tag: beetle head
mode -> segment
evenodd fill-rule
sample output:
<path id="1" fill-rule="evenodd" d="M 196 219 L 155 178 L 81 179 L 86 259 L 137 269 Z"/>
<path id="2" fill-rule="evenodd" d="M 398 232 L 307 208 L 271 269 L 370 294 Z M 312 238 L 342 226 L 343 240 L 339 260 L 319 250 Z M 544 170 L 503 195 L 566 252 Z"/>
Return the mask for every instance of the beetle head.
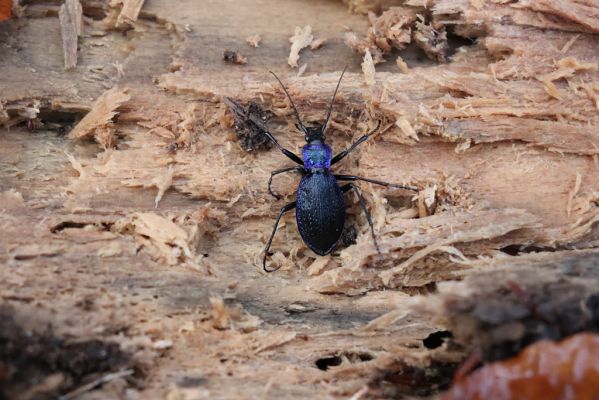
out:
<path id="1" fill-rule="evenodd" d="M 322 143 L 324 143 L 325 139 L 323 131 L 324 126 L 323 125 L 319 125 L 317 126 L 309 127 L 305 127 L 304 134 L 305 132 L 305 138 L 306 142 L 311 143 L 318 141 Z"/>

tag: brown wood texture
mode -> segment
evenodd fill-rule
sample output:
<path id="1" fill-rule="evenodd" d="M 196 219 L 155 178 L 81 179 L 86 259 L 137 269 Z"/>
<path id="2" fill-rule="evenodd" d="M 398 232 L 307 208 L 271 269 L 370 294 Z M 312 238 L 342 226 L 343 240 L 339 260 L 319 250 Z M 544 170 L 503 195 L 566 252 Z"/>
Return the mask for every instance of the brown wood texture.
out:
<path id="1" fill-rule="evenodd" d="M 522 278 L 532 288 L 535 274 L 545 277 L 537 285 L 547 285 L 568 274 L 557 266 L 582 257 L 595 263 L 599 215 L 599 6 L 593 2 L 557 0 L 510 2 L 448 1 L 346 1 L 243 0 L 116 1 L 82 0 L 83 24 L 73 67 L 65 71 L 59 2 L 28 1 L 21 17 L 0 23 L 0 240 L 0 304 L 35 331 L 50 325 L 54 336 L 116 343 L 131 357 L 128 361 L 73 382 L 74 372 L 61 369 L 27 392 L 17 385 L 7 388 L 27 399 L 38 393 L 63 394 L 119 368 L 128 372 L 85 392 L 85 398 L 351 398 L 377 398 L 418 395 L 431 396 L 450 379 L 454 368 L 473 348 L 488 346 L 487 338 L 472 340 L 473 318 L 451 306 L 468 302 L 467 294 L 503 293 L 502 283 Z M 378 255 L 357 201 L 348 196 L 349 225 L 357 230 L 356 243 L 325 257 L 314 256 L 300 240 L 292 213 L 283 219 L 272 248 L 277 274 L 262 273 L 261 252 L 280 206 L 293 199 L 298 177 L 277 176 L 273 188 L 285 198 L 275 202 L 265 188 L 271 171 L 292 164 L 275 149 L 244 151 L 237 142 L 234 118 L 223 100 L 226 96 L 243 105 L 251 101 L 273 114 L 267 125 L 282 144 L 298 153 L 304 141 L 296 129 L 291 107 L 269 70 L 285 81 L 305 122 L 321 122 L 343 66 L 349 66 L 341 85 L 326 138 L 338 152 L 382 120 L 381 131 L 340 164 L 337 171 L 423 188 L 418 194 L 360 183 L 371 210 L 381 250 Z M 300 50 L 297 69 L 287 65 L 293 34 L 309 25 L 314 39 L 325 39 L 321 48 Z M 466 320 L 470 329 L 456 329 L 460 347 L 425 348 L 422 340 L 432 333 L 459 325 Z M 367 48 L 376 61 L 373 84 L 367 85 L 361 66 Z M 247 65 L 228 64 L 222 58 L 227 49 L 247 57 Z M 587 273 L 582 296 L 590 296 L 598 275 Z M 258 48 L 248 45 L 247 37 L 261 35 Z M 406 24 L 392 27 L 405 10 Z"/>

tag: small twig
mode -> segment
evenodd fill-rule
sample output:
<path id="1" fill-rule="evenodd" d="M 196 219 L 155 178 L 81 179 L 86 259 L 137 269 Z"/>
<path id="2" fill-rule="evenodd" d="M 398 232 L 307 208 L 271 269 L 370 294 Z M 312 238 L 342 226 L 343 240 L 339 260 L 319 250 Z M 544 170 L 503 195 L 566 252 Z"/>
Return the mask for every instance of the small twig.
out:
<path id="1" fill-rule="evenodd" d="M 59 397 L 59 400 L 70 400 L 75 398 L 82 394 L 91 390 L 98 386 L 109 382 L 116 379 L 132 375 L 135 371 L 132 369 L 127 369 L 119 372 L 107 374 L 64 395 Z"/>

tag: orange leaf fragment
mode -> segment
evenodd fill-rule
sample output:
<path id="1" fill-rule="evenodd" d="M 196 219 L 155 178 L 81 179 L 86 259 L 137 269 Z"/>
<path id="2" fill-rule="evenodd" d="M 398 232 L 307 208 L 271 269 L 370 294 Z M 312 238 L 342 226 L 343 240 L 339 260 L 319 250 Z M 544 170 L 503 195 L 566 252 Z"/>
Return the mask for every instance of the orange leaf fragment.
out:
<path id="1" fill-rule="evenodd" d="M 443 400 L 482 400 L 486 399 L 501 400 L 508 399 L 531 400 L 575 399 L 580 400 L 590 400 L 599 399 L 599 334 L 581 333 L 572 336 L 560 342 L 542 341 L 531 345 L 525 349 L 516 357 L 487 365 L 465 377 L 458 377 L 451 388 L 444 396 Z"/>
<path id="2" fill-rule="evenodd" d="M 0 21 L 10 18 L 12 15 L 12 0 L 0 0 Z"/>

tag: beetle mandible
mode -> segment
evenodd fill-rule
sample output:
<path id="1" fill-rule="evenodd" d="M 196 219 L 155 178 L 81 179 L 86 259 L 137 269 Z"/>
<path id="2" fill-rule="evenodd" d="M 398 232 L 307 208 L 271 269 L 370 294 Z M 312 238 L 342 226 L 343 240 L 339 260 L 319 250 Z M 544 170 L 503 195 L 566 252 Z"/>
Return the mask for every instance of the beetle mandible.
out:
<path id="1" fill-rule="evenodd" d="M 378 252 L 380 251 L 376 238 L 371 217 L 364 198 L 353 181 L 364 181 L 379 185 L 417 191 L 418 187 L 394 184 L 358 176 L 334 174 L 330 169 L 376 132 L 380 126 L 380 119 L 370 132 L 362 136 L 348 148 L 332 157 L 331 147 L 326 144 L 324 134 L 331 115 L 336 94 L 347 66 L 342 72 L 330 103 L 324 123 L 320 126 L 308 127 L 303 124 L 298 111 L 284 84 L 271 70 L 270 73 L 277 79 L 289 100 L 297 120 L 297 128 L 304 134 L 307 144 L 302 147 L 302 158 L 280 145 L 260 119 L 252 115 L 250 119 L 259 126 L 272 143 L 287 157 L 299 165 L 280 169 L 273 171 L 268 182 L 268 191 L 274 198 L 281 199 L 271 188 L 273 177 L 278 174 L 295 171 L 302 175 L 297 191 L 296 200 L 282 207 L 278 215 L 270 237 L 264 250 L 263 267 L 266 272 L 275 272 L 278 268 L 270 269 L 266 267 L 267 256 L 282 215 L 291 210 L 296 209 L 296 221 L 301 238 L 308 247 L 318 255 L 328 255 L 335 247 L 341 236 L 345 220 L 345 206 L 343 194 L 351 190 L 355 192 L 368 222 L 373 240 Z M 341 187 L 337 181 L 350 181 Z"/>

